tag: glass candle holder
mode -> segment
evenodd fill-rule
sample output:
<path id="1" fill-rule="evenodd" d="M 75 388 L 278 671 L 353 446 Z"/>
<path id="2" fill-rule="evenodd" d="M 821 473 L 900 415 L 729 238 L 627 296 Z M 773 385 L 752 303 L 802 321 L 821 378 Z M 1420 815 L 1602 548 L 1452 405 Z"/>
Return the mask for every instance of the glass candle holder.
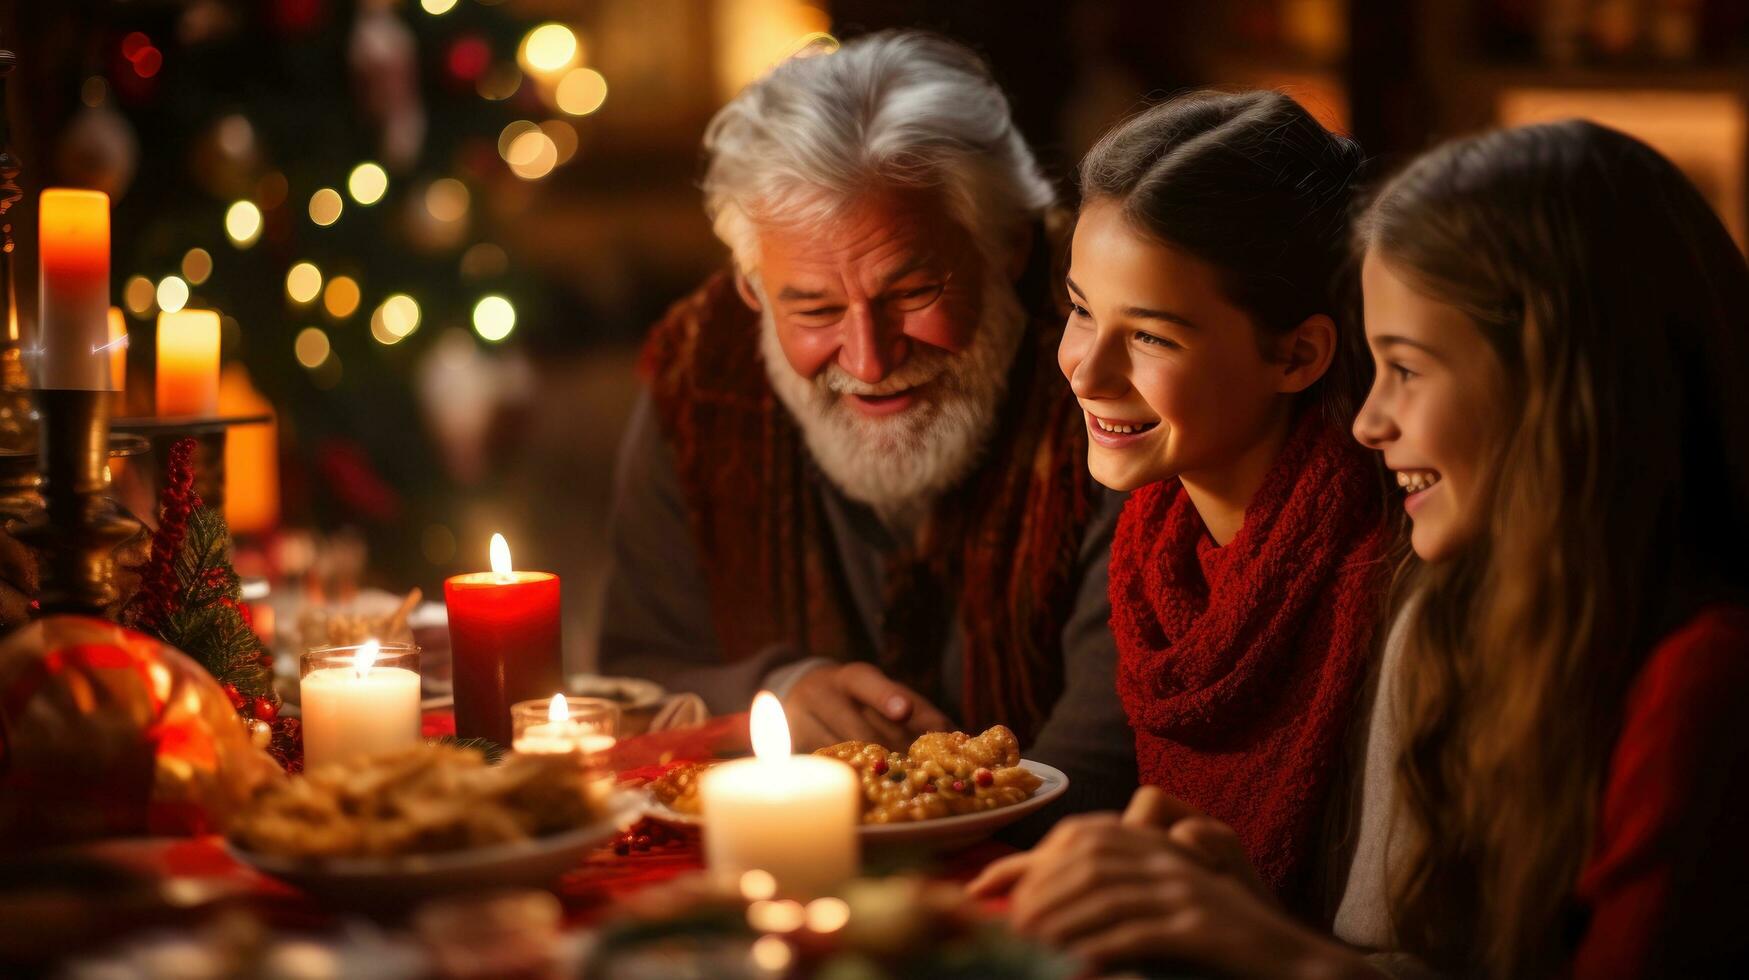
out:
<path id="1" fill-rule="evenodd" d="M 363 644 L 319 647 L 307 651 L 301 659 L 300 692 L 305 769 L 312 769 L 362 756 L 408 748 L 419 743 L 421 736 L 421 695 L 417 645 L 369 641 Z"/>
<path id="2" fill-rule="evenodd" d="M 617 741 L 620 722 L 620 708 L 615 702 L 602 698 L 570 697 L 555 694 L 552 698 L 519 702 L 512 706 L 513 752 L 533 754 L 576 753 L 593 768 L 605 768 L 606 756 Z"/>

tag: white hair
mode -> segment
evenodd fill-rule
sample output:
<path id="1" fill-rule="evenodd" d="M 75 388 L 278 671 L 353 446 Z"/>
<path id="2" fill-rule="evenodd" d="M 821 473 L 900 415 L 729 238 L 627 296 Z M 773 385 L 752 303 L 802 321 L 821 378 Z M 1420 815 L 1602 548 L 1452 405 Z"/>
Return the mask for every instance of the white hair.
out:
<path id="1" fill-rule="evenodd" d="M 1054 202 L 1054 192 L 1013 124 L 1007 100 L 978 56 L 960 44 L 928 34 L 890 30 L 851 40 L 833 53 L 791 58 L 737 95 L 712 120 L 703 138 L 707 164 L 702 184 L 706 209 L 718 237 L 730 248 L 740 271 L 754 277 L 758 264 L 756 229 L 761 224 L 816 222 L 875 191 L 926 188 L 938 192 L 950 216 L 969 233 L 993 268 L 1020 232 Z"/>

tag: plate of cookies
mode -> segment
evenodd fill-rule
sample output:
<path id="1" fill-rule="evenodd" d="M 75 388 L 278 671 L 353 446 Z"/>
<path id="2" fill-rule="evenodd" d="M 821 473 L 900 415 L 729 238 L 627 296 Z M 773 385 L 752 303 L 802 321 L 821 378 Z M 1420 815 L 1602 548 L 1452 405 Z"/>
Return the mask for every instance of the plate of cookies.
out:
<path id="1" fill-rule="evenodd" d="M 478 749 L 429 742 L 408 750 L 334 764 L 263 787 L 234 818 L 227 829 L 227 848 L 237 860 L 316 895 L 354 905 L 392 904 L 433 894 L 485 887 L 540 886 L 576 866 L 587 853 L 636 820 L 644 801 L 640 794 L 612 791 L 580 771 L 568 756 L 510 754 L 500 764 L 489 764 Z"/>
<path id="2" fill-rule="evenodd" d="M 1049 804 L 1067 790 L 1069 777 L 1054 767 L 1020 757 L 1018 741 L 1006 726 L 997 725 L 976 736 L 961 732 L 933 732 L 919 736 L 902 752 L 871 742 L 843 742 L 817 750 L 814 754 L 838 758 L 856 770 L 862 798 L 860 837 L 865 846 L 908 845 L 943 849 L 973 842 Z M 704 822 L 698 791 L 699 780 L 715 762 L 682 763 L 645 786 L 651 800 L 646 815 L 668 823 L 702 826 Z"/>

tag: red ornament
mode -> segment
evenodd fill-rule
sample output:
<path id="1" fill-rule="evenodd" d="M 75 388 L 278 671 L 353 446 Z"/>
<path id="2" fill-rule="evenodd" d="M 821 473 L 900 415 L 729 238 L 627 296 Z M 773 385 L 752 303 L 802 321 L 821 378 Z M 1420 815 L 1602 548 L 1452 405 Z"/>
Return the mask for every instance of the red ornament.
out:
<path id="1" fill-rule="evenodd" d="M 256 719 L 270 723 L 274 722 L 277 718 L 279 708 L 276 702 L 265 696 L 258 696 L 253 699 L 251 707 L 253 715 Z"/>
<path id="2" fill-rule="evenodd" d="M 222 689 L 235 710 L 240 713 L 244 710 L 246 703 L 245 698 L 234 684 L 224 684 Z"/>
<path id="3" fill-rule="evenodd" d="M 479 79 L 489 66 L 491 59 L 491 48 L 484 39 L 476 35 L 469 35 L 454 42 L 449 49 L 446 61 L 446 67 L 451 76 L 458 81 L 472 83 Z"/>

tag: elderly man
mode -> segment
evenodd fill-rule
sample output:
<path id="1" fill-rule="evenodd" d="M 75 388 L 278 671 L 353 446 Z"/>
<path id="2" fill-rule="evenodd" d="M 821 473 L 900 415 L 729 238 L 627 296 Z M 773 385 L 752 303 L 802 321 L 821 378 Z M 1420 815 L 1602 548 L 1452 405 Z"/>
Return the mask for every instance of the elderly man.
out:
<path id="1" fill-rule="evenodd" d="M 760 687 L 780 693 L 800 749 L 858 738 L 901 748 L 922 731 L 1009 724 L 1032 757 L 1066 769 L 1082 806 L 1119 804 L 1135 783 L 1132 738 L 1115 694 L 1106 584 L 1108 544 L 1119 501 L 1092 486 L 1084 466 L 1086 431 L 1053 360 L 1062 324 L 1049 299 L 1042 219 L 1054 195 L 1012 123 L 1006 99 L 975 55 L 944 38 L 889 32 L 852 41 L 834 53 L 789 60 L 720 111 L 706 133 L 705 205 L 736 266 L 675 306 L 650 336 L 643 360 L 649 388 L 635 409 L 620 461 L 601 663 L 604 671 L 640 675 L 701 695 L 714 712 L 743 710 Z"/>

